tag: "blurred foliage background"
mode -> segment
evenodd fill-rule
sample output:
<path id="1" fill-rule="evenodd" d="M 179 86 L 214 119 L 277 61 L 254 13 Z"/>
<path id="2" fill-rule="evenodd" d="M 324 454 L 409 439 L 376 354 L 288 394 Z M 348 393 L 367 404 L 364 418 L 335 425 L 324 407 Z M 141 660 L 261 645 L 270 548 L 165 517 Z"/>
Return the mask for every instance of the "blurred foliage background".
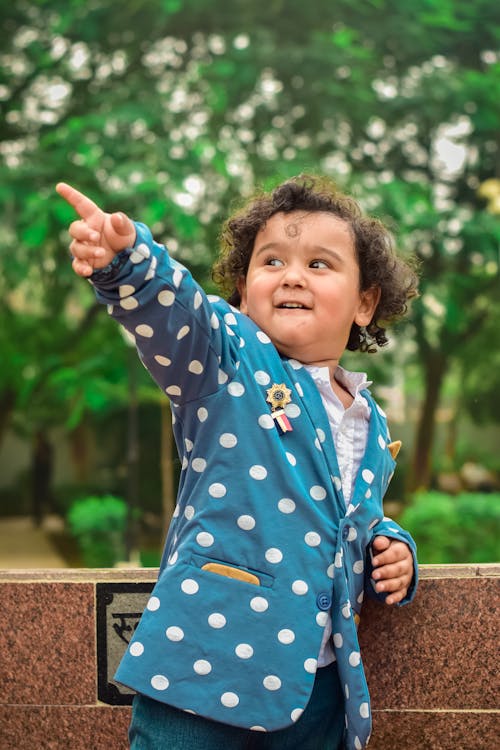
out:
<path id="1" fill-rule="evenodd" d="M 387 504 L 426 545 L 423 562 L 483 560 L 485 556 L 453 541 L 462 522 L 481 549 L 474 519 L 491 539 L 483 545 L 488 557 L 498 559 L 499 445 L 500 288 L 499 277 L 500 199 L 500 11 L 497 0 L 412 0 L 317 0 L 305 4 L 296 0 L 138 0 L 20 0 L 0 7 L 0 290 L 2 301 L 0 392 L 0 515 L 32 514 L 37 524 L 49 513 L 65 518 L 74 501 L 101 494 L 121 496 L 129 510 L 128 556 L 136 547 L 157 551 L 171 515 L 178 467 L 169 427 L 168 405 L 136 360 L 130 344 L 97 306 L 90 286 L 73 275 L 68 258 L 67 227 L 74 214 L 53 192 L 56 181 L 71 182 L 109 210 L 123 210 L 146 223 L 209 291 L 220 224 L 237 201 L 255 189 L 305 171 L 326 173 L 392 227 L 402 251 L 416 254 L 421 262 L 421 296 L 413 305 L 411 318 L 395 330 L 392 343 L 382 354 L 346 357 L 346 366 L 367 370 L 389 415 L 394 436 L 405 442 Z M 442 504 L 433 491 L 447 494 Z"/>

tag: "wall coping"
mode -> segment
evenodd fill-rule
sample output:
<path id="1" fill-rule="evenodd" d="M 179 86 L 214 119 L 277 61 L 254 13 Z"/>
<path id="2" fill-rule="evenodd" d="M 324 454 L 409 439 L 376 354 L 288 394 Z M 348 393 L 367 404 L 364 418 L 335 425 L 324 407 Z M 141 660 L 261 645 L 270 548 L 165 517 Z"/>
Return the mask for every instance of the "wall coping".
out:
<path id="1" fill-rule="evenodd" d="M 156 581 L 159 569 L 155 568 L 119 567 L 117 568 L 79 568 L 69 569 L 65 568 L 57 569 L 8 569 L 0 570 L 0 583 L 25 582 L 66 582 L 70 583 L 101 582 L 143 581 L 145 582 Z M 419 565 L 419 575 L 421 580 L 446 579 L 489 578 L 500 577 L 500 563 L 483 563 L 481 564 L 447 564 L 437 565 L 423 564 Z"/>

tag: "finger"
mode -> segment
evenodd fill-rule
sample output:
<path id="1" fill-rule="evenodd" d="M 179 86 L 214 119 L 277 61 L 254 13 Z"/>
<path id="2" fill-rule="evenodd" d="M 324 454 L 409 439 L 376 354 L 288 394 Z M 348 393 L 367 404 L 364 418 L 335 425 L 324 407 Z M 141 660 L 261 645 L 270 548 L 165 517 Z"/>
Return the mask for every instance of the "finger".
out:
<path id="1" fill-rule="evenodd" d="M 73 222 L 72 222 L 69 228 L 69 235 L 75 240 L 95 244 L 99 242 L 100 238 L 100 233 L 93 229 L 83 220 L 78 220 Z"/>
<path id="2" fill-rule="evenodd" d="M 400 561 L 405 561 L 409 565 L 412 559 L 411 553 L 408 547 L 405 543 L 394 540 L 391 540 L 388 548 L 384 551 L 376 555 L 373 559 L 373 564 L 377 566 L 384 565 Z"/>
<path id="3" fill-rule="evenodd" d="M 111 214 L 110 219 L 112 228 L 118 235 L 125 236 L 129 234 L 134 230 L 134 226 L 132 221 L 124 213 L 120 212 L 115 213 Z"/>
<path id="4" fill-rule="evenodd" d="M 373 571 L 372 576 L 376 580 L 384 580 L 399 577 L 410 576 L 410 569 L 406 562 L 398 561 L 398 562 L 381 566 Z"/>
<path id="5" fill-rule="evenodd" d="M 393 593 L 386 597 L 385 603 L 390 606 L 398 603 L 402 601 L 405 597 L 407 593 L 407 588 L 403 588 Z"/>
<path id="6" fill-rule="evenodd" d="M 84 277 L 88 277 L 93 274 L 94 269 L 92 265 L 87 261 L 76 258 L 75 257 L 72 263 L 72 267 L 75 273 L 80 276 Z"/>
<path id="7" fill-rule="evenodd" d="M 85 242 L 80 242 L 76 240 L 73 240 L 69 247 L 71 255 L 80 260 L 89 260 L 98 259 L 104 257 L 106 250 L 99 246 L 89 244 Z"/>
<path id="8" fill-rule="evenodd" d="M 372 544 L 373 549 L 377 554 L 386 550 L 390 547 L 391 540 L 388 537 L 381 535 L 374 537 Z"/>
<path id="9" fill-rule="evenodd" d="M 64 199 L 75 209 L 82 219 L 89 219 L 95 212 L 100 211 L 99 207 L 89 198 L 79 191 L 65 183 L 58 183 L 56 186 L 56 190 L 60 196 Z"/>

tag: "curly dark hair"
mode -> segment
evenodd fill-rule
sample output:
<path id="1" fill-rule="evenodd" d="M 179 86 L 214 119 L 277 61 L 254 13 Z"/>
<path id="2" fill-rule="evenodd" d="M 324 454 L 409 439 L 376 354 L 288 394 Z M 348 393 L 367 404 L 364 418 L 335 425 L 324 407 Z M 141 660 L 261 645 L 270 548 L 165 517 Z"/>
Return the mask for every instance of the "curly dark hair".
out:
<path id="1" fill-rule="evenodd" d="M 328 212 L 346 221 L 351 227 L 356 255 L 360 271 L 360 292 L 372 288 L 381 288 L 380 299 L 372 319 L 365 329 L 353 323 L 346 349 L 373 352 L 388 342 L 385 327 L 407 313 L 407 302 L 418 294 L 418 279 L 415 262 L 397 257 L 392 235 L 382 222 L 377 219 L 363 215 L 361 208 L 353 198 L 341 192 L 333 181 L 327 177 L 308 175 L 300 175 L 284 182 L 269 192 L 258 192 L 247 203 L 223 224 L 220 239 L 220 255 L 212 270 L 213 279 L 220 287 L 230 303 L 238 307 L 241 301 L 237 286 L 238 280 L 246 277 L 257 234 L 274 214 L 282 212 L 287 213 L 298 210 L 309 212 Z"/>

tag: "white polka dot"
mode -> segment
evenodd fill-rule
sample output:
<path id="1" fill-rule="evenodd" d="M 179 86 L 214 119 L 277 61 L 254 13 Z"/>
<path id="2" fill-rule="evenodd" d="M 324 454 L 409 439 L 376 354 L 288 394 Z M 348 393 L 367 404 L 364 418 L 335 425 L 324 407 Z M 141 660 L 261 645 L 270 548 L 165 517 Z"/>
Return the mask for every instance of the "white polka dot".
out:
<path id="1" fill-rule="evenodd" d="M 214 612 L 209 615 L 207 619 L 208 619 L 208 623 L 211 627 L 215 629 L 219 629 L 223 628 L 226 624 L 226 617 L 222 613 Z"/>
<path id="2" fill-rule="evenodd" d="M 134 264 L 136 264 L 140 263 L 145 260 L 148 256 L 146 256 L 141 252 L 139 252 L 139 247 L 131 253 L 129 257 L 130 261 Z M 149 256 L 149 250 L 147 247 L 148 254 Z"/>
<path id="3" fill-rule="evenodd" d="M 190 595 L 196 594 L 199 589 L 199 584 L 193 579 L 184 579 L 181 584 L 181 588 L 184 593 Z"/>
<path id="4" fill-rule="evenodd" d="M 182 462 L 181 466 L 182 470 L 186 470 L 189 464 L 188 460 L 186 456 L 184 456 L 182 460 Z"/>
<path id="5" fill-rule="evenodd" d="M 218 383 L 221 385 L 227 382 L 229 376 L 223 370 L 219 369 L 218 376 Z"/>
<path id="6" fill-rule="evenodd" d="M 188 334 L 190 330 L 190 326 L 186 325 L 181 327 L 178 332 L 176 336 L 177 340 L 181 340 L 183 338 Z"/>
<path id="7" fill-rule="evenodd" d="M 225 323 L 228 325 L 237 325 L 237 321 L 235 316 L 232 312 L 230 313 L 226 313 L 224 316 Z"/>
<path id="8" fill-rule="evenodd" d="M 267 471 L 265 467 L 260 465 L 254 465 L 249 469 L 249 473 L 252 478 L 258 480 L 264 480 L 267 476 Z"/>
<path id="9" fill-rule="evenodd" d="M 226 707 L 231 708 L 237 706 L 239 702 L 239 698 L 238 695 L 232 692 L 225 692 L 221 697 L 221 703 Z"/>
<path id="10" fill-rule="evenodd" d="M 297 464 L 297 460 L 295 456 L 291 453 L 290 452 L 286 452 L 286 456 L 289 463 L 293 466 L 294 466 Z"/>
<path id="11" fill-rule="evenodd" d="M 171 360 L 167 357 L 162 355 L 155 355 L 154 358 L 157 363 L 163 366 L 168 366 L 171 364 Z"/>
<path id="12" fill-rule="evenodd" d="M 220 436 L 219 441 L 220 445 L 225 448 L 232 448 L 236 446 L 238 442 L 236 435 L 229 433 L 224 433 Z"/>
<path id="13" fill-rule="evenodd" d="M 282 513 L 286 514 L 290 514 L 294 512 L 296 508 L 296 503 L 292 499 L 288 498 L 281 498 L 278 503 L 278 508 Z"/>
<path id="14" fill-rule="evenodd" d="M 270 430 L 274 428 L 275 424 L 273 419 L 271 415 L 269 414 L 262 414 L 258 419 L 258 423 L 261 428 Z"/>
<path id="15" fill-rule="evenodd" d="M 210 322 L 212 329 L 217 330 L 219 327 L 219 320 L 215 312 L 214 312 L 210 318 Z"/>
<path id="16" fill-rule="evenodd" d="M 365 494 L 365 498 L 370 498 L 372 494 L 371 489 L 368 489 Z"/>
<path id="17" fill-rule="evenodd" d="M 199 545 L 203 547 L 209 547 L 213 545 L 215 541 L 213 535 L 207 532 L 201 532 L 196 535 L 196 540 Z"/>
<path id="18" fill-rule="evenodd" d="M 348 532 L 347 539 L 348 543 L 354 541 L 357 537 L 358 536 L 357 531 L 354 527 L 350 526 Z"/>
<path id="19" fill-rule="evenodd" d="M 205 469 L 207 465 L 206 459 L 200 458 L 199 457 L 194 459 L 193 460 L 191 465 L 193 470 L 198 473 L 202 473 Z"/>
<path id="20" fill-rule="evenodd" d="M 263 684 L 266 689 L 273 691 L 280 689 L 282 684 L 280 678 L 275 675 L 268 675 L 263 679 Z"/>
<path id="21" fill-rule="evenodd" d="M 122 298 L 130 295 L 134 293 L 136 290 L 134 286 L 127 284 L 123 284 L 125 285 L 120 285 L 118 290 L 120 298 Z"/>
<path id="22" fill-rule="evenodd" d="M 120 301 L 120 305 L 123 309 L 128 310 L 132 310 L 138 307 L 139 305 L 138 301 L 133 297 L 129 297 Z"/>
<path id="23" fill-rule="evenodd" d="M 182 392 L 180 387 L 176 385 L 171 385 L 165 389 L 166 393 L 170 396 L 180 396 Z"/>
<path id="24" fill-rule="evenodd" d="M 256 523 L 254 518 L 249 515 L 241 515 L 237 520 L 237 524 L 241 529 L 246 530 L 252 530 L 255 526 Z"/>
<path id="25" fill-rule="evenodd" d="M 141 656 L 144 652 L 144 645 L 140 642 L 137 641 L 133 643 L 130 646 L 129 650 L 131 655 L 136 657 Z"/>
<path id="26" fill-rule="evenodd" d="M 193 665 L 193 669 L 197 674 L 201 675 L 205 675 L 210 673 L 212 669 L 212 666 L 210 662 L 201 658 L 200 660 L 195 661 Z"/>
<path id="27" fill-rule="evenodd" d="M 305 660 L 304 664 L 304 668 L 306 672 L 314 674 L 316 672 L 317 668 L 317 659 L 311 658 Z"/>
<path id="28" fill-rule="evenodd" d="M 328 612 L 322 611 L 317 613 L 316 618 L 316 623 L 321 627 L 325 627 L 326 624 L 328 620 Z"/>
<path id="29" fill-rule="evenodd" d="M 195 296 L 194 294 L 193 305 L 195 310 L 196 310 L 201 306 L 202 302 L 203 299 L 201 294 L 200 291 L 196 291 Z"/>
<path id="30" fill-rule="evenodd" d="M 338 632 L 333 635 L 333 641 L 336 648 L 341 648 L 343 645 L 343 637 L 341 633 Z"/>
<path id="31" fill-rule="evenodd" d="M 280 563 L 283 558 L 283 553 L 277 548 L 269 548 L 265 553 L 265 557 L 268 562 L 274 564 Z"/>
<path id="32" fill-rule="evenodd" d="M 336 490 L 339 491 L 342 489 L 342 483 L 340 478 L 336 476 L 334 477 L 333 478 L 333 482 Z"/>
<path id="33" fill-rule="evenodd" d="M 197 360 L 192 360 L 194 361 L 191 361 L 188 367 L 189 372 L 198 375 L 204 372 L 204 368 L 201 362 Z"/>
<path id="34" fill-rule="evenodd" d="M 353 567 L 353 571 L 355 574 L 359 574 L 363 573 L 364 569 L 364 564 L 363 560 L 359 560 L 354 562 Z"/>
<path id="35" fill-rule="evenodd" d="M 380 519 L 378 518 L 374 518 L 370 523 L 368 527 L 369 529 L 370 530 L 379 523 Z"/>
<path id="36" fill-rule="evenodd" d="M 252 657 L 254 652 L 253 648 L 250 644 L 244 643 L 239 643 L 235 648 L 235 652 L 238 657 L 242 659 L 248 659 Z"/>
<path id="37" fill-rule="evenodd" d="M 315 485 L 310 488 L 310 495 L 314 500 L 321 501 L 325 499 L 327 495 L 327 492 L 325 488 L 321 486 Z"/>
<path id="38" fill-rule="evenodd" d="M 229 384 L 227 389 L 229 394 L 234 397 L 241 397 L 245 392 L 245 388 L 242 383 L 237 382 L 233 382 Z"/>
<path id="39" fill-rule="evenodd" d="M 157 261 L 156 257 L 152 257 L 150 265 L 144 278 L 145 278 L 146 281 L 151 279 L 154 278 L 155 274 L 155 270 L 157 265 Z"/>
<path id="40" fill-rule="evenodd" d="M 264 727 L 257 725 L 255 725 L 250 727 L 250 730 L 253 731 L 267 732 L 267 731 Z"/>
<path id="41" fill-rule="evenodd" d="M 173 642 L 177 642 L 181 641 L 184 637 L 184 632 L 181 627 L 175 626 L 170 626 L 166 631 L 166 637 Z"/>
<path id="42" fill-rule="evenodd" d="M 270 376 L 267 372 L 260 370 L 259 370 L 254 373 L 254 377 L 256 381 L 259 385 L 267 385 L 269 384 L 271 380 Z"/>
<path id="43" fill-rule="evenodd" d="M 214 483 L 209 486 L 208 492 L 211 496 L 215 498 L 220 498 L 225 497 L 227 490 L 224 484 L 218 483 Z"/>
<path id="44" fill-rule="evenodd" d="M 206 296 L 208 300 L 211 304 L 219 302 L 221 299 L 220 295 L 210 294 Z"/>
<path id="45" fill-rule="evenodd" d="M 369 484 L 371 484 L 374 478 L 374 473 L 370 470 L 365 468 L 362 472 L 362 476 L 363 480 Z"/>
<path id="46" fill-rule="evenodd" d="M 313 547 L 320 545 L 321 539 L 320 535 L 316 532 L 310 531 L 305 534 L 304 539 L 307 545 Z"/>
<path id="47" fill-rule="evenodd" d="M 343 556 L 342 551 L 336 553 L 335 555 L 334 564 L 336 568 L 341 568 L 343 564 L 342 559 L 343 561 Z"/>
<path id="48" fill-rule="evenodd" d="M 206 408 L 202 407 L 200 407 L 197 412 L 197 416 L 200 422 L 202 422 L 206 421 L 206 420 L 208 416 L 208 412 Z"/>
<path id="49" fill-rule="evenodd" d="M 367 702 L 363 702 L 360 706 L 359 711 L 361 717 L 366 719 L 369 718 L 369 706 Z"/>
<path id="50" fill-rule="evenodd" d="M 158 301 L 162 306 L 169 307 L 174 303 L 175 299 L 175 293 L 170 290 L 162 290 L 158 295 Z"/>
<path id="51" fill-rule="evenodd" d="M 303 713 L 304 709 L 300 708 L 296 708 L 291 712 L 290 716 L 293 722 L 296 722 L 300 717 Z"/>
<path id="52" fill-rule="evenodd" d="M 160 607 L 160 600 L 159 598 L 155 596 L 151 596 L 147 604 L 147 609 L 150 611 L 155 611 L 159 609 Z"/>
<path id="53" fill-rule="evenodd" d="M 191 520 L 194 516 L 195 514 L 195 510 L 194 506 L 190 505 L 187 505 L 184 511 L 184 515 L 187 520 Z"/>
<path id="54" fill-rule="evenodd" d="M 349 619 L 351 615 L 351 606 L 350 602 L 347 602 L 342 608 L 342 614 L 344 618 Z"/>
<path id="55" fill-rule="evenodd" d="M 378 438 L 378 443 L 381 449 L 384 450 L 386 446 L 386 442 L 382 436 L 383 435 L 379 435 Z"/>
<path id="56" fill-rule="evenodd" d="M 169 680 L 163 675 L 154 675 L 151 680 L 151 684 L 154 689 L 160 691 L 166 690 L 169 685 Z"/>
<path id="57" fill-rule="evenodd" d="M 292 643 L 295 639 L 295 634 L 292 630 L 288 629 L 283 629 L 278 632 L 278 640 L 283 644 L 287 645 Z"/>
<path id="58" fill-rule="evenodd" d="M 322 443 L 325 442 L 326 438 L 325 432 L 320 428 L 317 428 L 316 431 L 318 437 L 320 442 Z"/>
<path id="59" fill-rule="evenodd" d="M 355 750 L 362 750 L 363 747 L 361 742 L 358 736 L 355 736 L 354 741 L 354 746 Z"/>
<path id="60" fill-rule="evenodd" d="M 267 600 L 263 597 L 258 596 L 251 599 L 250 604 L 251 609 L 257 612 L 265 612 L 268 608 L 269 604 Z"/>
<path id="61" fill-rule="evenodd" d="M 182 275 L 183 277 L 182 271 L 178 268 L 177 267 L 174 271 L 172 278 L 174 284 L 177 289 L 180 285 L 182 280 Z"/>
<path id="62" fill-rule="evenodd" d="M 344 686 L 344 693 L 347 700 L 349 699 L 350 693 L 348 684 L 346 683 Z"/>
<path id="63" fill-rule="evenodd" d="M 357 598 L 357 602 L 360 604 L 362 604 L 364 599 L 364 591 L 361 591 Z"/>
<path id="64" fill-rule="evenodd" d="M 285 406 L 285 414 L 290 418 L 297 418 L 301 413 L 300 407 L 296 404 L 294 404 L 290 403 Z"/>
<path id="65" fill-rule="evenodd" d="M 295 385 L 297 392 L 301 398 L 302 398 L 304 394 L 303 392 L 302 385 L 301 387 L 300 383 L 296 382 Z"/>
<path id="66" fill-rule="evenodd" d="M 262 331 L 258 331 L 256 335 L 259 341 L 264 344 L 268 344 L 271 343 L 271 339 Z"/>
<path id="67" fill-rule="evenodd" d="M 360 652 L 356 651 L 354 651 L 350 653 L 349 658 L 349 664 L 354 667 L 358 666 L 359 665 L 361 661 Z"/>
<path id="68" fill-rule="evenodd" d="M 135 329 L 135 333 L 141 336 L 146 338 L 150 338 L 154 335 L 154 331 L 152 327 L 146 324 L 139 324 Z"/>
<path id="69" fill-rule="evenodd" d="M 303 580 L 297 579 L 299 580 L 295 580 L 292 584 L 292 591 L 297 595 L 304 595 L 307 593 L 308 589 L 308 584 Z"/>

